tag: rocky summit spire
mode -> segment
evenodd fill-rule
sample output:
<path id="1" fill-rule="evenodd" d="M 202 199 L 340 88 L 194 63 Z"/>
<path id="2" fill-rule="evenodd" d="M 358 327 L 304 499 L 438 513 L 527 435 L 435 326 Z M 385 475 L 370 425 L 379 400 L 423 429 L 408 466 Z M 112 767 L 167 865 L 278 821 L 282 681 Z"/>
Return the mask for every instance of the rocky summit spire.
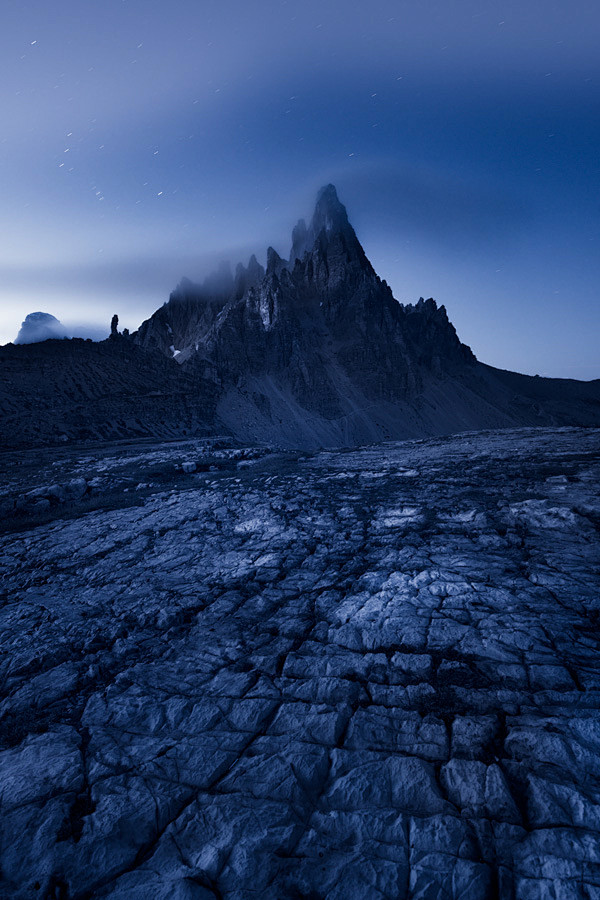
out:
<path id="1" fill-rule="evenodd" d="M 334 184 L 328 184 L 319 191 L 311 225 L 311 229 L 316 239 L 323 230 L 327 236 L 333 233 L 345 232 L 349 229 L 354 234 L 349 222 L 346 210 L 339 200 Z"/>
<path id="2" fill-rule="evenodd" d="M 296 260 L 301 260 L 306 252 L 310 253 L 318 248 L 324 254 L 335 248 L 334 253 L 343 248 L 345 262 L 349 263 L 352 259 L 361 266 L 370 270 L 370 266 L 353 228 L 349 221 L 345 206 L 340 202 L 335 186 L 328 183 L 318 193 L 314 212 L 308 228 L 302 218 L 292 231 L 292 245 L 290 257 L 290 269 L 294 266 Z"/>
<path id="3" fill-rule="evenodd" d="M 305 221 L 302 217 L 292 231 L 292 245 L 290 257 L 290 263 L 292 268 L 296 259 L 301 260 L 305 252 L 309 251 L 309 233 Z"/>
<path id="4" fill-rule="evenodd" d="M 200 286 L 190 285 L 142 325 L 134 341 L 145 347 L 155 347 L 182 365 L 215 379 L 224 390 L 250 390 L 251 378 L 270 379 L 274 396 L 287 396 L 306 411 L 334 419 L 345 416 L 348 408 L 370 408 L 368 404 L 405 402 L 406 395 L 418 393 L 427 378 L 463 369 L 473 356 L 461 344 L 446 317 L 433 303 L 403 308 L 371 267 L 332 183 L 319 190 L 313 214 L 307 222 L 300 220 L 293 231 L 290 263 L 269 246 L 266 270 L 253 257 L 247 267 L 238 266 L 234 279 L 227 265 Z M 280 419 L 291 422 L 295 414 L 283 411 Z M 346 390 L 350 390 L 354 400 L 346 400 Z"/>

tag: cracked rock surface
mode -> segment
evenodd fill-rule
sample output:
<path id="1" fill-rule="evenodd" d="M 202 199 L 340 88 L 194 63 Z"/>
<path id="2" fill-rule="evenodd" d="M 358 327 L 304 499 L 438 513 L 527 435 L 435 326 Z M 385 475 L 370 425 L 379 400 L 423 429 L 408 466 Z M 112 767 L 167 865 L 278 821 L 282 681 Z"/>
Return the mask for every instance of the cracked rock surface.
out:
<path id="1" fill-rule="evenodd" d="M 317 454 L 303 459 L 284 454 L 259 458 L 250 466 L 183 474 L 179 481 L 135 494 L 112 510 L 57 506 L 60 516 L 22 525 L 2 537 L 0 823 L 0 896 L 14 898 L 165 898 L 325 898 L 587 899 L 600 897 L 600 430 L 520 429 Z M 92 458 L 72 471 L 89 483 L 96 475 Z"/>

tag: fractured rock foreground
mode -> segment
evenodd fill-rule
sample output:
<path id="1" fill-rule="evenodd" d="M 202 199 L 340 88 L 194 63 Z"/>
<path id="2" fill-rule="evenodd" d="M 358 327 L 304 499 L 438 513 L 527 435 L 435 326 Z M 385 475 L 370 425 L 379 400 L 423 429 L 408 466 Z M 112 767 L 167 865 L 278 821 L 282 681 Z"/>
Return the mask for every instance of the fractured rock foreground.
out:
<path id="1" fill-rule="evenodd" d="M 600 430 L 522 429 L 311 455 L 221 454 L 227 463 L 199 472 L 200 448 L 192 443 L 55 461 L 53 479 L 67 466 L 74 488 L 39 491 L 2 539 L 2 704 L 0 768 L 1 896 L 69 898 L 358 898 L 574 898 L 600 897 L 600 634 Z M 103 483 L 122 493 L 102 509 L 80 495 Z M 24 468 L 11 485 L 24 492 L 40 483 Z M 157 465 L 172 471 L 177 461 L 184 472 L 156 482 Z M 123 488 L 118 467 L 126 467 L 136 491 Z"/>

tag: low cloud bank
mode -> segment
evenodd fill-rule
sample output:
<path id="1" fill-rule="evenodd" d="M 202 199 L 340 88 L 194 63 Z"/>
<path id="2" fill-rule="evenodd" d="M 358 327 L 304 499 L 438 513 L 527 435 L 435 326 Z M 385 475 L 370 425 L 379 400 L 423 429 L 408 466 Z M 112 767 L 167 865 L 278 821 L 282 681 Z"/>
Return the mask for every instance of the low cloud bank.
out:
<path id="1" fill-rule="evenodd" d="M 28 314 L 22 324 L 18 334 L 15 340 L 15 344 L 23 344 L 34 343 L 55 338 L 63 338 L 70 337 L 66 329 L 58 319 L 49 313 L 39 311 Z"/>
<path id="2" fill-rule="evenodd" d="M 58 319 L 50 313 L 39 311 L 28 314 L 22 324 L 17 336 L 14 341 L 15 344 L 27 344 L 39 342 L 51 339 L 60 339 L 76 337 L 81 338 L 87 338 L 97 341 L 103 340 L 109 335 L 108 327 L 83 324 L 74 324 L 67 327 Z"/>

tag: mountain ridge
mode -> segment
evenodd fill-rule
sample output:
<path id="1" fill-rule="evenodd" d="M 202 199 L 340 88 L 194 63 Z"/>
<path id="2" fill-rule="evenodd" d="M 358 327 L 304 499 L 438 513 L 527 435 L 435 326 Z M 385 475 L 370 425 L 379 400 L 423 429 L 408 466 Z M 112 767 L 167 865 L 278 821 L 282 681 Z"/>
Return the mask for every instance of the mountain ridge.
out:
<path id="1" fill-rule="evenodd" d="M 178 328 L 183 296 L 180 288 L 132 337 L 143 346 L 173 347 L 180 363 L 217 360 L 217 368 L 226 381 L 268 366 L 269 371 L 295 364 L 294 343 L 319 367 L 305 339 L 307 334 L 321 331 L 336 347 L 335 356 L 350 377 L 356 378 L 356 367 L 363 356 L 371 371 L 361 376 L 371 382 L 368 393 L 394 397 L 418 383 L 418 364 L 441 367 L 457 362 L 475 361 L 471 349 L 460 343 L 443 307 L 438 308 L 433 299 L 405 306 L 396 302 L 388 285 L 377 276 L 350 223 L 333 184 L 320 190 L 309 228 L 301 219 L 292 232 L 290 260 L 283 260 L 272 247 L 268 249 L 266 271 L 251 258 L 248 269 L 238 265 L 235 292 L 211 289 L 207 282 L 196 287 L 195 298 L 188 289 L 185 328 Z M 195 320 L 198 329 L 190 335 L 190 323 Z M 380 358 L 382 349 L 386 352 L 383 369 Z M 217 310 L 216 314 L 207 315 L 208 309 Z"/>
<path id="2" fill-rule="evenodd" d="M 470 348 L 461 342 L 444 308 L 431 299 L 401 305 L 369 262 L 333 184 L 320 190 L 309 225 L 301 218 L 292 230 L 290 256 L 286 261 L 270 246 L 265 269 L 253 255 L 247 265 L 238 264 L 234 273 L 228 263 L 197 285 L 184 277 L 165 303 L 130 336 L 114 333 L 100 352 L 81 345 L 77 351 L 61 349 L 71 341 L 51 342 L 54 371 L 47 373 L 39 411 L 51 432 L 52 410 L 60 406 L 63 434 L 74 441 L 90 435 L 128 434 L 127 420 L 134 421 L 136 432 L 168 436 L 227 429 L 237 440 L 291 447 L 349 446 L 393 439 L 427 437 L 450 432 L 529 425 L 600 425 L 600 383 L 538 378 L 499 370 L 478 361 Z M 0 396 L 0 411 L 7 408 L 14 420 L 19 375 L 33 387 L 26 347 L 0 349 L 0 365 L 9 378 Z M 104 403 L 98 423 L 92 407 L 99 402 L 85 376 L 86 358 L 90 375 L 110 395 L 111 376 L 101 367 L 115 368 L 114 389 L 119 428 L 110 425 L 111 403 Z M 174 402 L 148 405 L 144 384 L 159 385 L 164 381 Z M 69 368 L 76 356 L 78 381 Z"/>

